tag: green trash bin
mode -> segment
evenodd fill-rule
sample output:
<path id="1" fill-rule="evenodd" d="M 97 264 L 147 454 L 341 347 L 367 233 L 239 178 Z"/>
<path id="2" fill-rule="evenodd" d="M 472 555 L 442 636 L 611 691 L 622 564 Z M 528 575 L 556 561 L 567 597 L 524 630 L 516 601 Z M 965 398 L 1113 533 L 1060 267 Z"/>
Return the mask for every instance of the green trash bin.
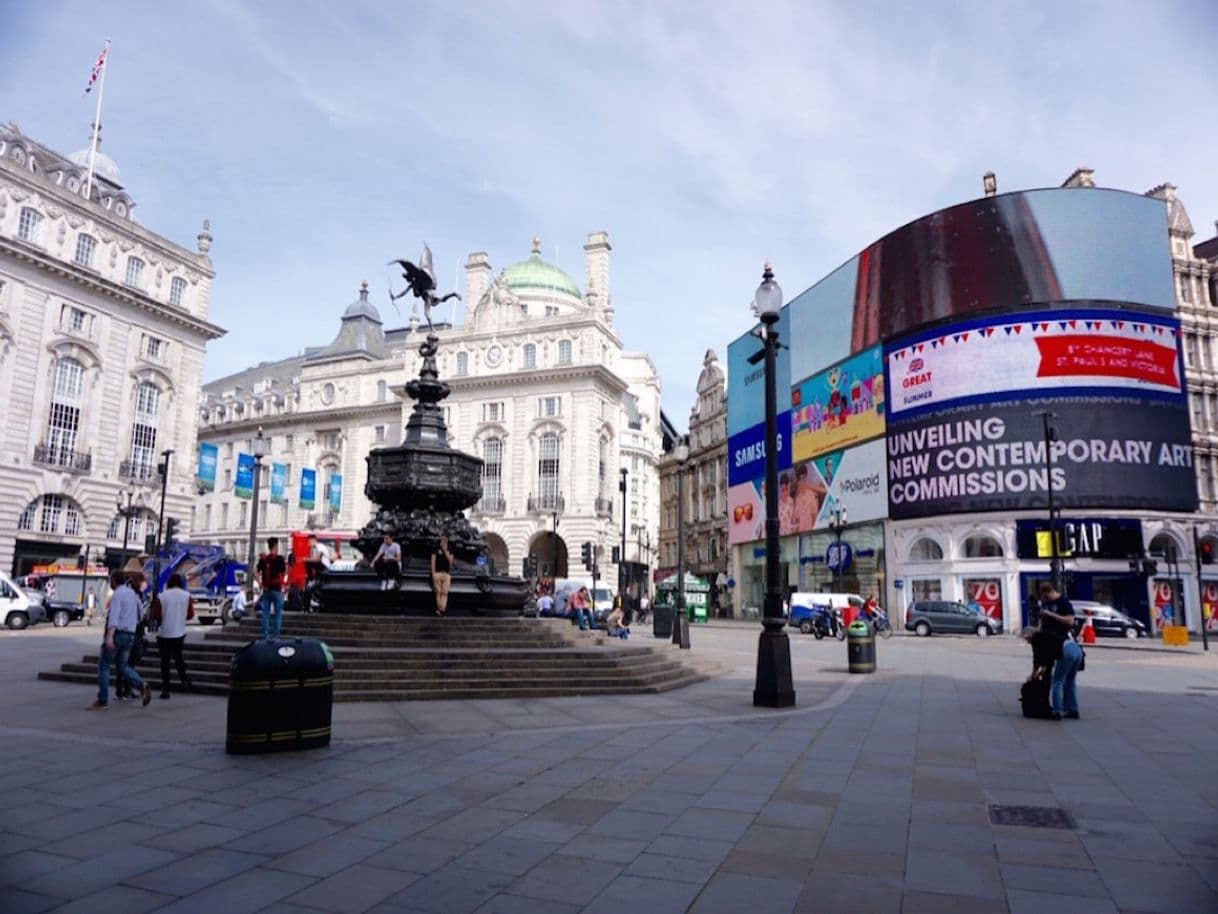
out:
<path id="1" fill-rule="evenodd" d="M 848 664 L 850 673 L 873 673 L 876 669 L 876 657 L 875 636 L 867 622 L 860 620 L 855 620 L 847 629 Z"/>

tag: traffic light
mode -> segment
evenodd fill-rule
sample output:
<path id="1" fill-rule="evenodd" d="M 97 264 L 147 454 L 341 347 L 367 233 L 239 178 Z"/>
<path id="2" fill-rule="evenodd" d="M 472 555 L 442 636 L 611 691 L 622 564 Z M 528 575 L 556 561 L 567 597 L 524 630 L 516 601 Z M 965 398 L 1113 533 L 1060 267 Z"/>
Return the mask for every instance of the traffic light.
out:
<path id="1" fill-rule="evenodd" d="M 1154 577 L 1158 572 L 1158 567 L 1156 561 L 1149 559 L 1144 559 L 1142 563 L 1142 573 L 1148 577 Z"/>
<path id="2" fill-rule="evenodd" d="M 169 516 L 166 520 L 165 536 L 164 541 L 166 546 L 171 546 L 176 544 L 179 531 L 179 519 Z"/>
<path id="3" fill-rule="evenodd" d="M 1214 543 L 1210 540 L 1206 540 L 1201 542 L 1200 548 L 1201 552 L 1201 564 L 1213 564 L 1215 560 L 1214 549 Z"/>
<path id="4" fill-rule="evenodd" d="M 586 569 L 591 570 L 593 566 L 593 555 L 592 550 L 593 544 L 589 541 L 584 541 L 581 546 L 581 556 L 583 564 Z"/>
<path id="5" fill-rule="evenodd" d="M 612 563 L 619 564 L 621 560 L 621 553 L 620 546 L 614 545 L 612 548 Z"/>
<path id="6" fill-rule="evenodd" d="M 145 534 L 144 545 L 144 553 L 150 555 L 154 554 L 157 550 L 157 541 L 156 534 L 152 533 Z"/>

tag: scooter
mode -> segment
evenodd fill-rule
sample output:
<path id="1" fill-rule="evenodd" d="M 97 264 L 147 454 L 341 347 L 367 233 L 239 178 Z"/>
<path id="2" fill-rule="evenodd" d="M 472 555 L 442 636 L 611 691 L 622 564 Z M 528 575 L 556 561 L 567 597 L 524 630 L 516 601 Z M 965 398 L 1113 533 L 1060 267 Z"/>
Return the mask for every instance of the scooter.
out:
<path id="1" fill-rule="evenodd" d="M 815 607 L 814 609 L 812 633 L 818 641 L 828 635 L 834 637 L 838 640 L 845 640 L 846 632 L 840 612 L 836 607 Z"/>

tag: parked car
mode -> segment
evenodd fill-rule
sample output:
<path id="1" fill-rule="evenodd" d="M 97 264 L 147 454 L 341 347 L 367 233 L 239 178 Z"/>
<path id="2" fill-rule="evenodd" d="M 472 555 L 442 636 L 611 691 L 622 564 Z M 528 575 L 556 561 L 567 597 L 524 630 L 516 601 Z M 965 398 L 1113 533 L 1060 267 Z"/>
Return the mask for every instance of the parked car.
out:
<path id="1" fill-rule="evenodd" d="M 907 611 L 905 628 L 921 636 L 928 636 L 934 633 L 974 633 L 981 638 L 1001 633 L 1003 629 L 1002 622 L 961 602 L 944 600 L 915 601 Z"/>
<path id="2" fill-rule="evenodd" d="M 1076 615 L 1083 623 L 1089 618 L 1097 636 L 1123 637 L 1133 639 L 1150 636 L 1148 627 L 1142 622 L 1108 604 L 1094 601 L 1077 600 L 1071 601 Z"/>

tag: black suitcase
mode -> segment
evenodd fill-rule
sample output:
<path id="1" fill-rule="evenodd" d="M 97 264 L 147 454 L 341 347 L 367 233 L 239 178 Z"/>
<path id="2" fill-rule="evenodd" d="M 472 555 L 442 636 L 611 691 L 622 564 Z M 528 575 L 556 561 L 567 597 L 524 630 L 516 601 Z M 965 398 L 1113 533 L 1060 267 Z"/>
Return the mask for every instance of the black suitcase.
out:
<path id="1" fill-rule="evenodd" d="M 333 690 L 333 656 L 325 643 L 313 639 L 256 640 L 239 649 L 233 657 L 230 669 L 227 721 L 226 751 L 231 754 L 251 754 L 323 747 L 330 743 Z"/>
<path id="2" fill-rule="evenodd" d="M 1024 682 L 1021 688 L 1021 698 L 1023 717 L 1041 719 L 1049 718 L 1051 713 L 1050 702 L 1050 683 L 1047 679 L 1034 679 Z"/>

